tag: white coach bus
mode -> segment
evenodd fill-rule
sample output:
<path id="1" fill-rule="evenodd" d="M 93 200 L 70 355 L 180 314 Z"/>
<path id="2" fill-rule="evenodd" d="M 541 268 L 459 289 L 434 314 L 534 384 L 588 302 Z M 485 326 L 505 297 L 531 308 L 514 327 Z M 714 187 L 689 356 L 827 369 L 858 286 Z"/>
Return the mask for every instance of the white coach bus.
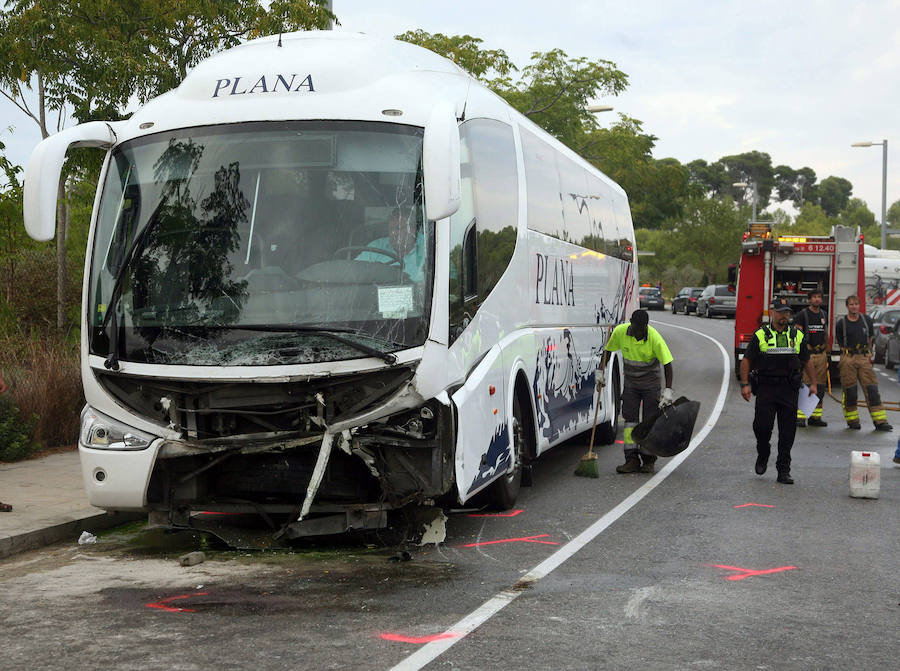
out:
<path id="1" fill-rule="evenodd" d="M 597 402 L 601 442 L 615 440 L 621 363 L 613 358 L 603 393 L 595 395 L 595 370 L 609 332 L 637 306 L 636 249 L 627 197 L 622 189 L 449 61 L 415 45 L 347 33 L 308 32 L 259 38 L 198 63 L 179 87 L 147 103 L 126 121 L 83 123 L 44 140 L 33 152 L 25 176 L 25 224 L 31 236 L 44 241 L 54 237 L 57 185 L 68 146 L 95 146 L 107 150 L 93 212 L 83 290 L 81 369 L 86 403 L 78 442 L 89 503 L 111 511 L 145 511 L 154 525 L 221 531 L 227 513 L 258 515 L 270 525 L 272 538 L 286 538 L 385 526 L 389 511 L 453 498 L 462 503 L 476 496 L 502 509 L 514 504 L 527 465 L 545 450 L 591 427 Z"/>

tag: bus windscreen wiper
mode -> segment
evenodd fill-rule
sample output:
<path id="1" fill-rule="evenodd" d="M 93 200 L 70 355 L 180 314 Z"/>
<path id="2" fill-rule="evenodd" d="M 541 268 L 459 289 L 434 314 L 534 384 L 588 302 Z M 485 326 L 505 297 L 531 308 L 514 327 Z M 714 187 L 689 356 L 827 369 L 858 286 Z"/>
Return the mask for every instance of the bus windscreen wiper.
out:
<path id="1" fill-rule="evenodd" d="M 356 335 L 364 335 L 353 329 L 342 327 L 327 327 L 288 325 L 235 325 L 231 328 L 271 332 L 299 332 L 325 336 L 346 345 L 359 351 L 381 359 L 391 366 L 397 362 L 397 356 L 391 353 L 381 351 L 373 347 L 343 337 L 338 333 L 346 333 Z"/>
<path id="2" fill-rule="evenodd" d="M 118 355 L 118 338 L 119 331 L 116 314 L 116 306 L 120 296 L 126 271 L 136 255 L 145 248 L 149 233 L 155 226 L 160 219 L 159 215 L 165 201 L 161 201 L 150 216 L 145 226 L 135 236 L 126 252 L 116 275 L 109 301 L 100 327 L 103 332 L 111 322 L 112 326 L 109 335 L 109 349 L 108 356 L 104 363 L 105 368 L 115 371 L 119 370 Z"/>

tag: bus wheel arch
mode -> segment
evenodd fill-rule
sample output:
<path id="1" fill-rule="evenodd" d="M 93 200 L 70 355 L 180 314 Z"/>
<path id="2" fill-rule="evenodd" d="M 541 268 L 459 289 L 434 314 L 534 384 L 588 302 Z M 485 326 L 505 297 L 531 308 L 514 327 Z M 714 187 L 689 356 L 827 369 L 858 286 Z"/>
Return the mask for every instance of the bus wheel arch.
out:
<path id="1" fill-rule="evenodd" d="M 615 441 L 618 431 L 619 418 L 621 407 L 621 374 L 618 365 L 614 365 L 612 373 L 611 398 L 612 402 L 612 415 L 609 420 L 598 425 L 596 433 L 597 443 L 605 445 L 611 444 Z"/>

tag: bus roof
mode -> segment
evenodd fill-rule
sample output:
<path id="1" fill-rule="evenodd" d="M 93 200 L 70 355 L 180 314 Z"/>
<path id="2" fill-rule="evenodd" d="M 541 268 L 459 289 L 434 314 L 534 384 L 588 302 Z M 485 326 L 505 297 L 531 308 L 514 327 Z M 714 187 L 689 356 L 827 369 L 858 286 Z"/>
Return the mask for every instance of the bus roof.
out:
<path id="1" fill-rule="evenodd" d="M 333 119 L 387 121 L 423 127 L 435 103 L 440 100 L 450 101 L 461 114 L 467 91 L 478 82 L 452 62 L 426 49 L 404 42 L 371 37 L 363 34 L 326 31 L 308 31 L 259 38 L 216 54 L 200 62 L 177 88 L 150 101 L 131 117 L 125 136 L 130 137 L 182 127 L 266 120 Z"/>

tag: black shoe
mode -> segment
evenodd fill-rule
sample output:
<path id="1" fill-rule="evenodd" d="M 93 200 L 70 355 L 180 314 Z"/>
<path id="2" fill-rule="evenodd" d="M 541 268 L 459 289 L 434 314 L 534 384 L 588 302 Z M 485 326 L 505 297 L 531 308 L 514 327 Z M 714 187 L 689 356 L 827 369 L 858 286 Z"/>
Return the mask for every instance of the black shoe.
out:
<path id="1" fill-rule="evenodd" d="M 655 470 L 655 463 L 658 458 L 654 455 L 647 455 L 641 454 L 640 457 L 642 463 L 640 469 L 640 473 L 653 473 Z"/>
<path id="2" fill-rule="evenodd" d="M 855 421 L 856 422 L 849 422 L 848 424 L 848 428 L 851 429 L 856 430 L 860 430 L 861 426 L 859 422 Z"/>
<path id="3" fill-rule="evenodd" d="M 808 426 L 815 426 L 824 427 L 828 425 L 828 423 L 820 418 L 813 417 L 808 420 Z"/>
<path id="4" fill-rule="evenodd" d="M 777 482 L 783 484 L 795 484 L 793 479 L 788 472 L 780 472 L 776 479 Z"/>
<path id="5" fill-rule="evenodd" d="M 616 473 L 638 473 L 641 469 L 641 463 L 638 454 L 626 456 L 625 463 L 616 467 Z"/>
<path id="6" fill-rule="evenodd" d="M 874 425 L 875 430 L 880 431 L 889 432 L 893 430 L 893 426 L 886 422 L 882 422 Z"/>
<path id="7" fill-rule="evenodd" d="M 757 475 L 762 475 L 766 472 L 767 466 L 768 456 L 758 455 L 755 465 L 755 471 Z"/>
<path id="8" fill-rule="evenodd" d="M 800 418 L 799 417 L 796 421 L 796 426 L 799 427 L 806 427 L 807 423 L 806 419 Z"/>

